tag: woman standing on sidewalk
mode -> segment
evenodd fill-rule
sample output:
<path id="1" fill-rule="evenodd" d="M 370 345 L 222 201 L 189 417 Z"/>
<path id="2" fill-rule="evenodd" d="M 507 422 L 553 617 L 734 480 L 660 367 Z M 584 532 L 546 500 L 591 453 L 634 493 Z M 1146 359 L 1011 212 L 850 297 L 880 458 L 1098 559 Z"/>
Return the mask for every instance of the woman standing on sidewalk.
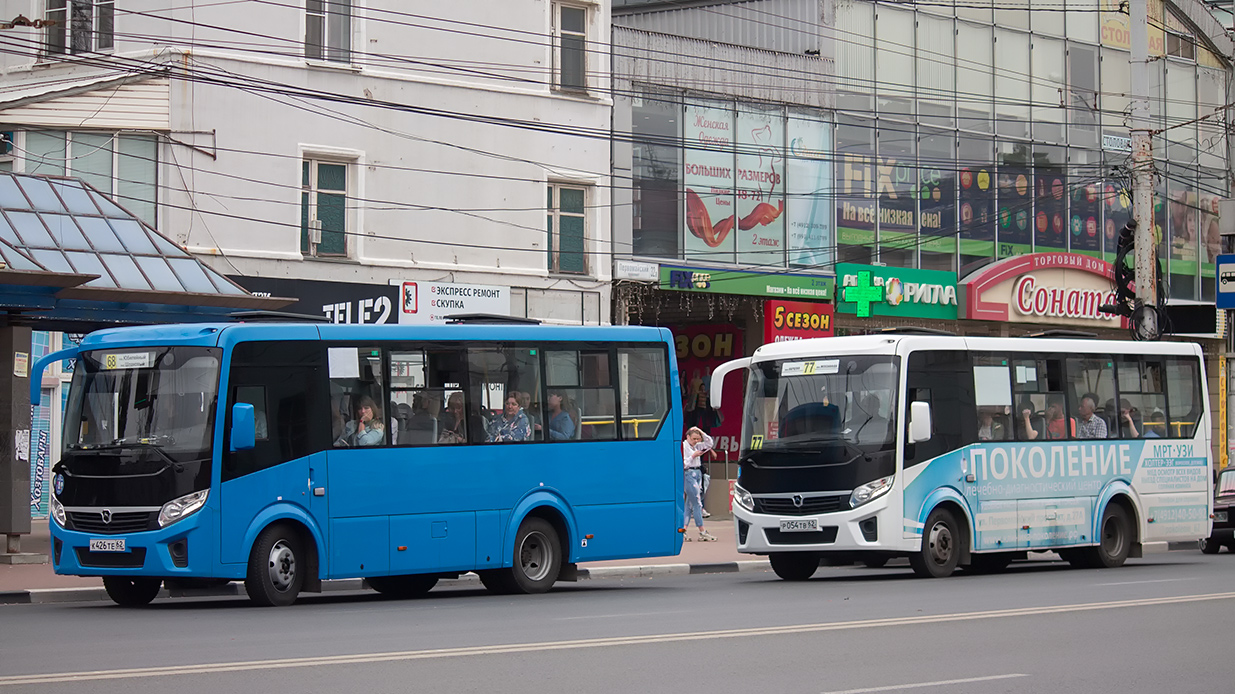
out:
<path id="1" fill-rule="evenodd" d="M 700 493 L 702 477 L 700 457 L 714 445 L 713 439 L 697 427 L 692 427 L 687 432 L 683 444 L 686 504 L 683 534 L 688 528 L 693 516 L 698 530 L 698 540 L 703 541 L 714 541 L 718 539 L 703 528 L 703 519 Z M 684 541 L 691 541 L 690 537 L 686 536 Z"/>

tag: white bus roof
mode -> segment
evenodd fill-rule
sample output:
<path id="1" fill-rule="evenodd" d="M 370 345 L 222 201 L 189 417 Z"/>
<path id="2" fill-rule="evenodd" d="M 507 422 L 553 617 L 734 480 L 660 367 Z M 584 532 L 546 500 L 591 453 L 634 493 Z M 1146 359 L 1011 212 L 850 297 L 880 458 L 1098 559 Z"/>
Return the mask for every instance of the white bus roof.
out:
<path id="1" fill-rule="evenodd" d="M 884 354 L 889 355 L 921 350 L 958 350 L 1004 352 L 1123 354 L 1136 355 L 1202 355 L 1199 344 L 1188 342 L 1146 342 L 1127 340 L 1104 340 L 1071 338 L 1029 337 L 1003 338 L 887 333 L 871 335 L 825 338 L 815 338 L 768 344 L 759 347 L 751 358 L 753 362 L 834 355 Z"/>

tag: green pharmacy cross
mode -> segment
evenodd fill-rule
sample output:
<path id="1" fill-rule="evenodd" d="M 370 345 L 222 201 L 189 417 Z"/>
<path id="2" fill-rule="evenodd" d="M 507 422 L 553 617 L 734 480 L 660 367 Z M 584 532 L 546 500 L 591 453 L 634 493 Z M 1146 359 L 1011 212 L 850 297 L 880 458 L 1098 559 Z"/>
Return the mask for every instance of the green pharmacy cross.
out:
<path id="1" fill-rule="evenodd" d="M 856 316 L 865 318 L 871 316 L 871 304 L 885 301 L 885 287 L 872 284 L 870 271 L 862 271 L 857 273 L 857 286 L 844 287 L 842 291 L 844 301 L 858 303 Z"/>

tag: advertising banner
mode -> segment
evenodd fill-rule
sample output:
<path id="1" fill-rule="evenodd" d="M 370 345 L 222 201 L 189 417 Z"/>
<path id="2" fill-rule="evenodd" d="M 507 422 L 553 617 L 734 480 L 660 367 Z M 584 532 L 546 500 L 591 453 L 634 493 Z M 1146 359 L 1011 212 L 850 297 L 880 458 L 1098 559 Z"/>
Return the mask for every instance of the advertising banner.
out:
<path id="1" fill-rule="evenodd" d="M 1067 229 L 1065 225 L 1065 216 L 1067 208 L 1065 193 L 1067 183 L 1065 174 L 1061 168 L 1041 166 L 1035 169 L 1034 237 L 1036 248 L 1043 249 L 1066 249 L 1068 241 Z"/>
<path id="2" fill-rule="evenodd" d="M 29 446 L 30 476 L 30 510 L 32 519 L 43 519 L 48 517 L 49 509 L 49 490 L 47 482 L 50 476 L 49 471 L 53 461 L 50 460 L 51 410 L 50 404 L 54 399 L 52 389 L 42 388 L 42 405 L 31 407 L 31 425 Z"/>
<path id="3" fill-rule="evenodd" d="M 1119 328 L 1121 319 L 1101 312 L 1100 307 L 1114 302 L 1113 266 L 1101 259 L 1086 255 L 1065 253 L 1034 253 L 1009 258 L 984 267 L 968 277 L 962 289 L 961 317 L 976 320 L 988 320 L 1017 323 L 1045 323 L 1091 327 Z"/>
<path id="4" fill-rule="evenodd" d="M 836 191 L 837 243 L 843 245 L 861 245 L 874 243 L 878 207 L 874 189 L 874 179 L 875 161 L 873 153 L 868 153 L 865 147 L 851 146 L 838 154 L 838 167 L 836 171 Z"/>
<path id="5" fill-rule="evenodd" d="M 1130 17 L 1128 13 L 1126 0 L 1101 0 L 1101 45 L 1108 47 L 1129 50 L 1131 46 Z M 1163 29 L 1164 9 L 1162 0 L 1148 0 L 1148 48 L 1150 56 L 1161 56 L 1165 54 L 1165 34 Z"/>
<path id="6" fill-rule="evenodd" d="M 1032 172 L 1029 167 L 1017 165 L 1001 165 L 998 170 L 998 258 L 1007 257 L 1032 252 L 1031 242 L 1032 236 L 1030 218 L 1033 212 L 1033 195 Z"/>
<path id="7" fill-rule="evenodd" d="M 1114 260 L 1119 232 L 1131 218 L 1131 197 L 1122 182 L 1108 182 L 1102 185 L 1101 201 L 1103 210 L 1103 219 L 1104 258 L 1109 261 Z"/>
<path id="8" fill-rule="evenodd" d="M 865 317 L 873 315 L 946 319 L 955 319 L 957 315 L 957 274 L 952 272 L 886 267 L 842 263 L 837 265 L 838 290 L 836 304 L 836 311 Z"/>
<path id="9" fill-rule="evenodd" d="M 918 198 L 920 207 L 919 224 L 919 232 L 922 237 L 921 245 L 923 251 L 951 253 L 955 251 L 956 171 L 927 163 L 923 163 L 920 173 L 919 191 Z"/>
<path id="10" fill-rule="evenodd" d="M 797 340 L 818 337 L 831 337 L 833 333 L 833 305 L 813 302 L 770 300 L 765 302 L 764 313 L 764 344 Z"/>
<path id="11" fill-rule="evenodd" d="M 734 152 L 734 116 L 731 108 L 688 104 L 685 109 L 683 132 L 685 147 L 683 176 L 686 202 L 685 229 L 685 250 L 687 257 L 722 259 L 728 261 L 735 248 L 734 235 L 736 223 L 734 204 L 735 157 Z"/>
<path id="12" fill-rule="evenodd" d="M 798 266 L 826 266 L 831 262 L 832 234 L 831 222 L 832 168 L 831 162 L 832 128 L 829 122 L 790 117 L 788 124 L 789 157 L 786 163 L 786 220 L 790 264 Z"/>
<path id="13" fill-rule="evenodd" d="M 1102 183 L 1090 183 L 1083 186 L 1074 186 L 1071 193 L 1071 211 L 1069 225 L 1071 237 L 1071 246 L 1074 251 L 1080 251 L 1099 255 L 1103 246 L 1103 235 L 1099 228 L 1101 216 L 1100 200 L 1102 187 Z"/>
<path id="14" fill-rule="evenodd" d="M 322 315 L 330 322 L 341 324 L 382 324 L 399 322 L 395 309 L 398 301 L 398 288 L 390 286 L 292 279 L 283 279 L 247 276 L 229 276 L 233 281 L 257 296 L 297 298 L 298 302 L 281 310 L 287 312 L 313 316 Z"/>
<path id="15" fill-rule="evenodd" d="M 958 209 L 960 226 L 961 252 L 965 255 L 992 255 L 995 232 L 995 183 L 992 166 L 964 166 L 958 173 Z"/>
<path id="16" fill-rule="evenodd" d="M 712 370 L 720 364 L 743 355 L 742 331 L 734 325 L 689 325 L 671 328 L 674 335 L 680 376 L 685 429 L 696 426 L 715 438 L 715 451 L 736 453 L 739 447 L 743 402 L 744 379 L 737 375 L 731 375 L 724 384 L 723 407 L 719 410 L 711 409 L 709 402 Z"/>
<path id="17" fill-rule="evenodd" d="M 828 300 L 832 298 L 835 285 L 835 279 L 830 277 L 776 273 L 760 273 L 678 267 L 662 265 L 660 269 L 660 290 L 686 291 L 721 294 L 802 298 Z"/>
<path id="18" fill-rule="evenodd" d="M 487 314 L 507 316 L 511 314 L 511 292 L 509 287 L 432 282 L 417 282 L 403 281 L 399 285 L 400 308 L 398 322 L 402 324 L 446 324 L 454 314 Z"/>
<path id="19" fill-rule="evenodd" d="M 785 224 L 782 215 L 785 209 L 784 156 L 785 128 L 783 113 L 778 109 L 773 111 L 756 111 L 743 109 L 737 115 L 737 150 L 736 193 L 738 262 L 759 265 L 783 263 L 785 244 Z"/>

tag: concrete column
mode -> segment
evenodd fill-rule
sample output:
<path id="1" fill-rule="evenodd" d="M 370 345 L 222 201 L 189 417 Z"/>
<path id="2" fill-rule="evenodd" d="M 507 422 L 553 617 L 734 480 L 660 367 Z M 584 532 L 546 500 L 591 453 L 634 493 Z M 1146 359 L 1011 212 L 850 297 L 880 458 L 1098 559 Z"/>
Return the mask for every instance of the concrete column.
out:
<path id="1" fill-rule="evenodd" d="M 0 538 L 5 539 L 0 549 L 0 563 L 27 563 L 33 561 L 46 561 L 46 557 L 36 557 L 20 552 L 20 537 L 31 532 L 30 496 L 31 483 L 28 442 L 31 428 L 31 409 L 29 395 L 29 370 L 31 362 L 31 327 L 2 326 L 0 330 Z M 28 443 L 25 451 L 19 451 L 16 443 L 19 438 Z M 25 432 L 23 437 L 18 437 L 18 432 Z"/>

